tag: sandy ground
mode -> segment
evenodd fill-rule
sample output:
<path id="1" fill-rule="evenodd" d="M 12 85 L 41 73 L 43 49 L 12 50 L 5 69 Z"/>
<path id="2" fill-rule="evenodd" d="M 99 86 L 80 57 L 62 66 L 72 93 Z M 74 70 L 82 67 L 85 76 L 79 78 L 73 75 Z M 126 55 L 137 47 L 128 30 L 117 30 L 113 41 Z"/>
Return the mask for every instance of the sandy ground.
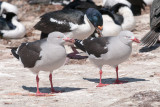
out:
<path id="1" fill-rule="evenodd" d="M 95 87 L 99 81 L 99 73 L 98 69 L 87 60 L 70 60 L 68 64 L 53 72 L 53 78 L 54 88 L 61 91 L 62 93 L 53 94 L 50 96 L 40 97 L 32 96 L 28 96 L 28 94 L 35 94 L 36 90 L 36 86 L 35 75 L 27 69 L 23 68 L 19 61 L 11 55 L 10 49 L 5 48 L 7 47 L 14 46 L 18 46 L 22 42 L 38 40 L 39 36 L 39 32 L 32 29 L 34 25 L 37 21 L 39 15 L 44 13 L 44 10 L 49 11 L 48 7 L 58 8 L 51 6 L 44 8 L 43 4 L 41 7 L 37 6 L 34 7 L 30 6 L 25 2 L 17 1 L 19 2 L 14 3 L 19 7 L 22 14 L 19 15 L 20 19 L 26 26 L 27 30 L 27 34 L 25 38 L 18 40 L 0 40 L 0 103 L 0 107 L 8 107 L 12 106 L 16 107 L 31 106 L 48 107 L 46 106 L 55 107 L 114 107 L 127 107 L 131 106 L 148 107 L 156 107 L 160 106 L 160 74 L 159 70 L 160 58 L 159 53 L 160 51 L 159 44 L 149 49 L 140 47 L 136 44 L 133 44 L 133 52 L 130 58 L 125 62 L 119 65 L 119 72 L 120 80 L 124 80 L 128 81 L 127 83 L 116 85 L 118 84 L 112 84 L 116 78 L 116 74 L 114 69 L 108 66 L 103 66 L 103 78 L 102 82 L 110 84 L 110 85 L 100 88 Z M 139 39 L 143 37 L 149 30 L 149 7 L 143 13 L 143 15 L 135 17 L 136 21 L 136 27 L 134 33 Z M 48 93 L 50 92 L 50 86 L 48 78 L 49 73 L 44 72 L 40 72 L 40 91 Z"/>

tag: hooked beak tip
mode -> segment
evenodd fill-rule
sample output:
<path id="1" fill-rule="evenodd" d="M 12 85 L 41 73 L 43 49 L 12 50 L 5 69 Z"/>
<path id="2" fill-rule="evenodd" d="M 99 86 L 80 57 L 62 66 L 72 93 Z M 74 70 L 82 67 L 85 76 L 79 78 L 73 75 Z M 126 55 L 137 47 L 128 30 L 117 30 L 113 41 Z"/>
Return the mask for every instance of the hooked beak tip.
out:
<path id="1" fill-rule="evenodd" d="M 98 26 L 98 29 L 102 31 L 103 27 L 104 26 Z"/>
<path id="2" fill-rule="evenodd" d="M 74 43 L 76 41 L 73 39 L 68 37 L 63 39 L 63 40 L 67 42 Z"/>
<path id="3" fill-rule="evenodd" d="M 137 43 L 140 43 L 140 40 L 136 38 L 135 38 L 131 40 L 135 42 Z"/>

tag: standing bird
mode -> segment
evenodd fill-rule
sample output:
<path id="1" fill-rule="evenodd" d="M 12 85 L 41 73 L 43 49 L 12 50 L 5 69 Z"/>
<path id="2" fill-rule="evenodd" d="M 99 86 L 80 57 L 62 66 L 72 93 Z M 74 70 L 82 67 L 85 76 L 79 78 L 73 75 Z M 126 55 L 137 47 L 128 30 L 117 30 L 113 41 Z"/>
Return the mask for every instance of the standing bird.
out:
<path id="1" fill-rule="evenodd" d="M 154 0 L 152 6 L 151 4 L 150 17 L 150 26 L 151 30 L 141 39 L 141 44 L 145 46 L 150 47 L 154 45 L 158 40 L 160 35 L 160 0 Z"/>
<path id="2" fill-rule="evenodd" d="M 10 12 L 16 14 L 17 16 L 18 12 L 18 8 L 15 6 L 9 3 L 0 1 L 0 16 L 4 13 Z"/>
<path id="3" fill-rule="evenodd" d="M 18 48 L 13 48 L 11 51 L 14 56 L 22 62 L 23 66 L 28 68 L 34 73 L 38 76 L 36 76 L 37 86 L 37 90 L 36 95 L 45 95 L 45 93 L 40 93 L 39 88 L 39 76 L 38 78 L 39 71 L 46 71 L 50 72 L 49 78 L 51 86 L 51 92 L 56 92 L 53 87 L 52 80 L 52 74 L 53 70 L 57 69 L 62 66 L 65 62 L 66 58 L 66 51 L 64 47 L 64 43 L 67 42 L 72 42 L 72 39 L 71 39 L 67 37 L 63 34 L 59 32 L 54 32 L 49 34 L 48 38 L 47 38 L 33 42 L 26 43 L 22 43 Z"/>
<path id="4" fill-rule="evenodd" d="M 82 40 L 88 37 L 89 37 L 96 29 L 99 33 L 101 29 L 102 31 L 103 19 L 101 13 L 97 10 L 93 8 L 88 8 L 85 14 L 82 12 L 77 10 L 69 9 L 60 10 L 48 13 L 45 14 L 41 16 L 41 20 L 34 26 L 35 28 L 36 29 L 41 31 L 41 39 L 42 39 L 48 36 L 48 34 L 52 32 L 57 31 L 64 33 L 66 36 L 71 38 L 76 39 Z M 72 51 L 73 49 L 74 53 L 72 53 L 68 56 L 76 57 L 77 52 L 75 48 L 72 45 Z"/>
<path id="5" fill-rule="evenodd" d="M 115 5 L 116 4 L 121 3 L 126 5 L 129 6 L 135 16 L 140 15 L 141 15 L 141 10 L 144 9 L 145 9 L 146 3 L 149 3 L 153 1 L 154 0 L 103 0 L 103 5 L 104 7 L 108 6 L 112 6 L 111 7 Z"/>
<path id="6" fill-rule="evenodd" d="M 134 17 L 131 11 L 127 5 L 121 3 L 117 3 L 119 4 L 114 5 L 110 10 L 113 14 L 114 19 L 111 17 L 108 16 L 110 15 L 104 14 L 102 15 L 103 19 L 103 24 L 102 35 L 106 37 L 109 36 L 116 36 L 123 30 L 133 30 L 135 26 L 135 22 Z M 83 41 L 79 40 L 75 40 L 75 45 L 80 49 L 85 52 L 85 50 L 84 46 Z M 90 36 L 95 37 L 96 37 L 97 33 L 95 32 Z M 120 23 L 118 24 L 114 23 L 116 22 Z M 116 20 L 114 21 L 112 20 Z"/>
<path id="7" fill-rule="evenodd" d="M 89 56 L 90 61 L 92 62 L 99 68 L 100 72 L 100 80 L 98 85 L 96 86 L 98 87 L 102 87 L 109 84 L 103 84 L 101 83 L 102 73 L 102 66 L 106 64 L 111 66 L 115 68 L 116 70 L 117 78 L 115 82 L 116 84 L 120 84 L 124 82 L 122 81 L 120 81 L 118 77 L 118 65 L 128 59 L 132 51 L 132 43 L 133 41 L 139 43 L 140 41 L 136 38 L 135 37 L 133 33 L 129 31 L 123 31 L 117 36 L 106 37 L 94 38 L 90 37 L 90 38 L 84 40 L 83 42 L 85 49 Z"/>
<path id="8" fill-rule="evenodd" d="M 2 18 L 4 17 L 0 16 L 0 36 L 1 38 L 14 39 L 21 38 L 25 36 L 25 32 L 26 30 L 24 25 L 17 21 L 18 20 L 16 14 L 15 14 L 11 12 L 6 12 L 8 13 L 5 13 L 6 18 Z"/>

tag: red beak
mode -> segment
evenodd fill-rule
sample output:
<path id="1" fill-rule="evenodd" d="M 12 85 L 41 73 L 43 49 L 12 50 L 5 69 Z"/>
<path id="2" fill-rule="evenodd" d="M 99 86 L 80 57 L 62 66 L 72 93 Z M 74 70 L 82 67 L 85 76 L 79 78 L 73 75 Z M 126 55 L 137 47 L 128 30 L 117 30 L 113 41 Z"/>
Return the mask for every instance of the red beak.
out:
<path id="1" fill-rule="evenodd" d="M 135 42 L 137 43 L 140 43 L 140 40 L 136 38 L 135 38 L 131 40 Z"/>
<path id="2" fill-rule="evenodd" d="M 67 37 L 68 38 L 63 38 L 63 40 L 65 40 L 67 42 L 74 43 L 76 41 L 74 39 Z"/>

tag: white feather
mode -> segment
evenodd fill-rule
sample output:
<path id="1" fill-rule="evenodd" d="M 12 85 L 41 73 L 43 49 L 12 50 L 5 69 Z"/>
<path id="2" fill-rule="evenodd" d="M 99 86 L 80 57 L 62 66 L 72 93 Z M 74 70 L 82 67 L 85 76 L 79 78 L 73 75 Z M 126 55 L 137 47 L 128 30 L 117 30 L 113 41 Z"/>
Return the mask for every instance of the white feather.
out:
<path id="1" fill-rule="evenodd" d="M 80 25 L 76 28 L 78 29 L 76 29 L 71 32 L 67 32 L 64 34 L 68 37 L 72 37 L 70 38 L 82 40 L 88 37 L 93 33 L 95 29 L 91 22 L 89 20 L 85 14 L 84 16 L 84 20 L 85 24 Z"/>
<path id="2" fill-rule="evenodd" d="M 11 22 L 14 23 L 12 24 L 16 26 L 16 28 L 12 30 L 1 30 L 1 31 L 3 34 L 3 38 L 6 38 L 15 39 L 24 37 L 25 35 L 26 30 L 24 25 L 17 21 L 17 16 L 15 16 L 12 20 Z"/>
<path id="3" fill-rule="evenodd" d="M 71 22 L 69 22 L 70 28 L 71 26 L 70 30 L 74 30 L 78 28 L 78 24 L 75 24 Z"/>
<path id="4" fill-rule="evenodd" d="M 144 1 L 147 5 L 151 5 L 153 1 L 154 0 L 144 0 Z"/>
<path id="5" fill-rule="evenodd" d="M 131 10 L 129 9 L 131 8 L 125 7 L 121 7 L 119 10 L 119 14 L 121 14 L 123 16 L 124 20 L 122 24 L 122 29 L 125 30 L 130 30 L 130 31 L 134 29 L 135 27 L 135 23 L 136 25 L 134 16 Z"/>
<path id="6" fill-rule="evenodd" d="M 103 31 L 102 32 L 103 36 L 114 36 L 118 35 L 121 30 L 122 32 L 122 28 L 121 25 L 119 25 L 115 24 L 115 23 L 112 18 L 107 15 L 102 15 L 103 19 Z"/>
<path id="7" fill-rule="evenodd" d="M 2 2 L 0 13 L 0 15 L 1 15 L 3 11 L 10 12 L 14 12 L 12 13 L 18 14 L 18 8 L 15 6 L 11 4 L 6 2 Z"/>
<path id="8" fill-rule="evenodd" d="M 53 22 L 60 24 L 65 24 L 66 23 L 65 19 L 64 21 L 59 21 L 53 18 L 50 18 L 50 21 Z"/>
<path id="9" fill-rule="evenodd" d="M 102 6 L 105 7 L 109 6 L 113 6 L 118 3 L 121 3 L 126 5 L 130 7 L 131 7 L 131 5 L 128 1 L 124 0 L 103 0 L 103 2 Z"/>

